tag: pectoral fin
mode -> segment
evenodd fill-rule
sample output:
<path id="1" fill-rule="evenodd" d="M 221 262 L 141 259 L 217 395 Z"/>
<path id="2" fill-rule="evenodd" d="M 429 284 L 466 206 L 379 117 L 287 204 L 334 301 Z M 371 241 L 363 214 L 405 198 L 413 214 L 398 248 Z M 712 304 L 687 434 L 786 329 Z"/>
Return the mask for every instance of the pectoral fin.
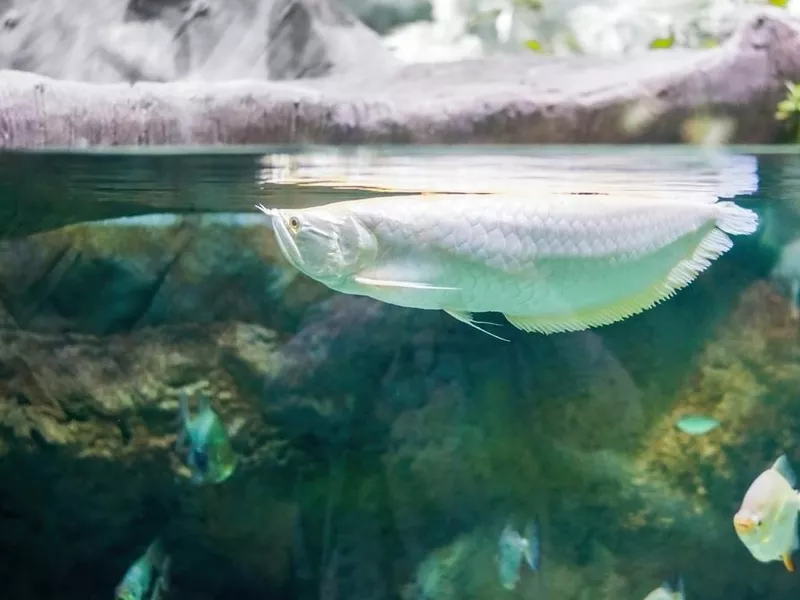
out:
<path id="1" fill-rule="evenodd" d="M 795 572 L 795 568 L 792 557 L 790 552 L 784 552 L 782 555 L 783 562 L 787 570 L 791 572 Z"/>
<path id="2" fill-rule="evenodd" d="M 440 286 L 419 282 L 410 281 L 388 280 L 357 276 L 353 279 L 362 285 L 403 289 L 428 290 L 450 290 L 454 291 L 459 288 Z"/>
<path id="3" fill-rule="evenodd" d="M 508 342 L 508 340 L 483 329 L 483 328 L 478 325 L 492 325 L 496 326 L 499 324 L 488 322 L 481 322 L 473 320 L 471 314 L 463 312 L 445 309 L 443 310 L 445 312 L 457 320 L 470 326 L 492 337 L 502 341 Z"/>

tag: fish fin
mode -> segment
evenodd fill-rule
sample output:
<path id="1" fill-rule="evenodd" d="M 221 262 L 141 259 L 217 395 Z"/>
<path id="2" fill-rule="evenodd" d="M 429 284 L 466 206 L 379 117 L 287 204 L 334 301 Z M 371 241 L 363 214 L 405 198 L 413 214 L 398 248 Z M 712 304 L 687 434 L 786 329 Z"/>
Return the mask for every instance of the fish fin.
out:
<path id="1" fill-rule="evenodd" d="M 473 320 L 470 313 L 445 309 L 443 309 L 446 313 L 457 320 L 470 326 L 494 338 L 502 341 L 509 342 L 509 340 L 492 333 L 479 326 L 481 325 L 492 325 L 497 326 L 497 323 L 485 322 L 481 322 Z"/>
<path id="2" fill-rule="evenodd" d="M 179 413 L 181 420 L 185 426 L 190 422 L 191 416 L 188 395 L 184 392 L 180 395 L 179 408 Z"/>
<path id="3" fill-rule="evenodd" d="M 198 403 L 200 411 L 207 411 L 212 409 L 212 404 L 209 395 L 202 393 L 198 394 L 199 399 Z"/>
<path id="4" fill-rule="evenodd" d="M 748 235 L 754 233 L 758 227 L 758 215 L 752 210 L 740 206 L 730 201 L 722 201 L 716 203 L 717 213 L 716 225 L 721 231 L 731 235 Z"/>
<path id="5" fill-rule="evenodd" d="M 158 570 L 160 570 L 166 556 L 163 547 L 162 540 L 158 537 L 150 544 L 145 553 L 147 560 L 152 567 Z"/>
<path id="6" fill-rule="evenodd" d="M 169 591 L 171 583 L 171 568 L 172 560 L 170 556 L 165 556 L 164 560 L 162 563 L 160 573 L 161 591 Z"/>
<path id="7" fill-rule="evenodd" d="M 789 484 L 793 488 L 795 488 L 797 479 L 794 471 L 785 454 L 781 454 L 773 464 L 771 468 L 779 473 Z"/>
<path id="8" fill-rule="evenodd" d="M 790 552 L 786 552 L 782 553 L 782 559 L 785 566 L 788 571 L 793 572 L 795 571 L 795 566 Z"/>
<path id="9" fill-rule="evenodd" d="M 540 564 L 540 527 L 538 519 L 535 519 L 527 524 L 525 531 L 525 537 L 527 544 L 524 550 L 525 559 L 530 568 L 535 571 L 538 571 Z"/>
<path id="10" fill-rule="evenodd" d="M 734 212 L 734 216 L 727 220 L 720 218 L 717 225 L 721 228 L 715 228 L 708 232 L 692 252 L 672 268 L 663 279 L 638 293 L 611 304 L 575 311 L 537 315 L 504 315 L 512 325 L 524 331 L 548 334 L 579 331 L 611 324 L 643 312 L 672 297 L 680 290 L 687 286 L 717 258 L 732 248 L 732 241 L 722 229 L 724 220 L 724 229 L 731 231 L 746 231 L 751 221 Z"/>
<path id="11" fill-rule="evenodd" d="M 421 282 L 393 280 L 378 279 L 361 276 L 355 276 L 354 281 L 363 285 L 378 287 L 385 287 L 402 289 L 435 290 L 445 291 L 450 290 L 454 291 L 459 289 L 454 287 L 442 286 L 438 286 Z"/>
<path id="12" fill-rule="evenodd" d="M 187 433 L 185 428 L 182 428 L 176 437 L 175 444 L 175 450 L 178 454 L 182 454 L 186 451 L 187 445 L 186 443 Z"/>

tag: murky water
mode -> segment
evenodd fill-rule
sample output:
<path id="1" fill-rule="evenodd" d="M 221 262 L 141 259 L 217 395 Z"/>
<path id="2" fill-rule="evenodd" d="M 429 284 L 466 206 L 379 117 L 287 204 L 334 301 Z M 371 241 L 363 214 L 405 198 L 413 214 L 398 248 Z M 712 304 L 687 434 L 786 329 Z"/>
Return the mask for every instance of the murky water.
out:
<path id="1" fill-rule="evenodd" d="M 750 484 L 782 454 L 800 470 L 800 325 L 792 301 L 800 276 L 800 153 L 741 147 L 722 153 L 674 148 L 471 148 L 288 149 L 0 155 L 0 576 L 5 598 L 112 599 L 128 568 L 144 555 L 141 599 L 308 599 L 341 600 L 641 599 L 664 582 L 682 582 L 688 599 L 794 598 L 800 591 L 800 576 L 779 561 L 758 563 L 738 537 L 732 521 Z M 511 343 L 498 342 L 439 311 L 413 310 L 334 292 L 293 269 L 283 257 L 267 220 L 254 206 L 303 207 L 349 199 L 435 191 L 535 193 L 542 190 L 712 192 L 758 212 L 760 225 L 671 300 L 606 328 L 545 336 L 499 327 Z M 502 538 L 507 526 L 523 538 Z M 774 531 L 797 528 L 791 519 Z M 145 550 L 158 538 L 160 552 Z"/>

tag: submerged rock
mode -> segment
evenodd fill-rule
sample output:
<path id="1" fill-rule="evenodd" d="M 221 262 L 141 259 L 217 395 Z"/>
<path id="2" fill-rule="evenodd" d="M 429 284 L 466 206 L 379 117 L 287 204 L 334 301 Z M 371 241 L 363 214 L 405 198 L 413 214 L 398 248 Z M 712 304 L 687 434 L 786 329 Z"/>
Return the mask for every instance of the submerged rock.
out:
<path id="1" fill-rule="evenodd" d="M 9 595 L 19 599 L 107 597 L 132 559 L 159 533 L 174 560 L 175 597 L 205 599 L 285 597 L 446 599 L 505 598 L 492 560 L 503 525 L 539 515 L 543 526 L 542 574 L 523 576 L 517 595 L 539 594 L 537 585 L 559 600 L 640 598 L 664 580 L 682 572 L 689 594 L 709 600 L 738 600 L 795 593 L 797 580 L 753 560 L 735 536 L 730 517 L 751 480 L 781 452 L 799 463 L 796 411 L 798 325 L 769 273 L 777 257 L 765 258 L 757 236 L 742 239 L 687 288 L 660 306 L 610 327 L 554 336 L 531 335 L 501 326 L 511 343 L 501 343 L 439 312 L 403 309 L 364 298 L 332 293 L 302 276 L 291 276 L 262 220 L 251 215 L 159 215 L 136 219 L 85 223 L 0 242 L 0 554 L 0 576 Z M 193 486 L 173 447 L 179 429 L 178 398 L 203 391 L 226 425 L 241 424 L 231 440 L 241 461 L 228 481 L 208 487 Z M 722 424 L 703 437 L 687 436 L 673 426 L 679 414 L 708 414 Z"/>

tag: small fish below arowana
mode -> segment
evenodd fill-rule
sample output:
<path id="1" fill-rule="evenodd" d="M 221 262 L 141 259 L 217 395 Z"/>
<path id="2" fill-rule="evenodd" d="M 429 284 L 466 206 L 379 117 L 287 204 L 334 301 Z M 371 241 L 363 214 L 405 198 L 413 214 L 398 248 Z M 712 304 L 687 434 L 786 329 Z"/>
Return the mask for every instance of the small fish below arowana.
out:
<path id="1" fill-rule="evenodd" d="M 366 296 L 398 306 L 441 311 L 495 338 L 505 339 L 484 329 L 472 314 L 499 311 L 512 326 L 527 332 L 551 333 L 582 330 L 614 323 L 646 310 L 673 296 L 733 246 L 729 235 L 748 235 L 758 228 L 757 214 L 708 192 L 543 192 L 533 197 L 516 194 L 431 194 L 369 198 L 294 210 L 257 208 L 270 217 L 280 249 L 290 264 L 308 276 L 341 293 Z"/>
<path id="2" fill-rule="evenodd" d="M 643 600 L 685 600 L 684 586 L 682 577 L 680 576 L 675 584 L 665 582 L 660 586 L 648 593 Z"/>
<path id="3" fill-rule="evenodd" d="M 716 419 L 702 415 L 683 415 L 676 423 L 676 427 L 683 432 L 692 435 L 703 435 L 718 427 L 721 423 Z"/>
<path id="4" fill-rule="evenodd" d="M 180 403 L 180 412 L 182 428 L 176 443 L 176 450 L 184 459 L 190 473 L 191 480 L 196 484 L 213 483 L 221 483 L 231 476 L 237 466 L 238 458 L 230 442 L 229 432 L 212 408 L 208 397 L 201 394 L 198 411 L 193 415 L 190 410 L 188 397 L 183 394 Z"/>
<path id="5" fill-rule="evenodd" d="M 161 600 L 169 588 L 169 568 L 171 560 L 164 552 L 161 542 L 157 538 L 147 549 L 127 570 L 122 580 L 115 590 L 115 600 Z"/>
<path id="6" fill-rule="evenodd" d="M 523 562 L 532 570 L 537 572 L 540 568 L 541 553 L 539 527 L 538 521 L 531 521 L 525 528 L 524 537 L 509 525 L 504 528 L 500 535 L 497 559 L 500 582 L 505 589 L 514 589 L 519 581 Z"/>
<path id="7" fill-rule="evenodd" d="M 788 571 L 795 571 L 792 553 L 800 547 L 797 530 L 798 512 L 800 508 L 800 494 L 796 489 L 797 482 L 795 474 L 786 456 L 782 454 L 771 467 L 762 472 L 752 483 L 746 493 L 739 509 L 733 517 L 733 524 L 737 535 L 756 560 L 761 562 L 782 561 Z"/>

